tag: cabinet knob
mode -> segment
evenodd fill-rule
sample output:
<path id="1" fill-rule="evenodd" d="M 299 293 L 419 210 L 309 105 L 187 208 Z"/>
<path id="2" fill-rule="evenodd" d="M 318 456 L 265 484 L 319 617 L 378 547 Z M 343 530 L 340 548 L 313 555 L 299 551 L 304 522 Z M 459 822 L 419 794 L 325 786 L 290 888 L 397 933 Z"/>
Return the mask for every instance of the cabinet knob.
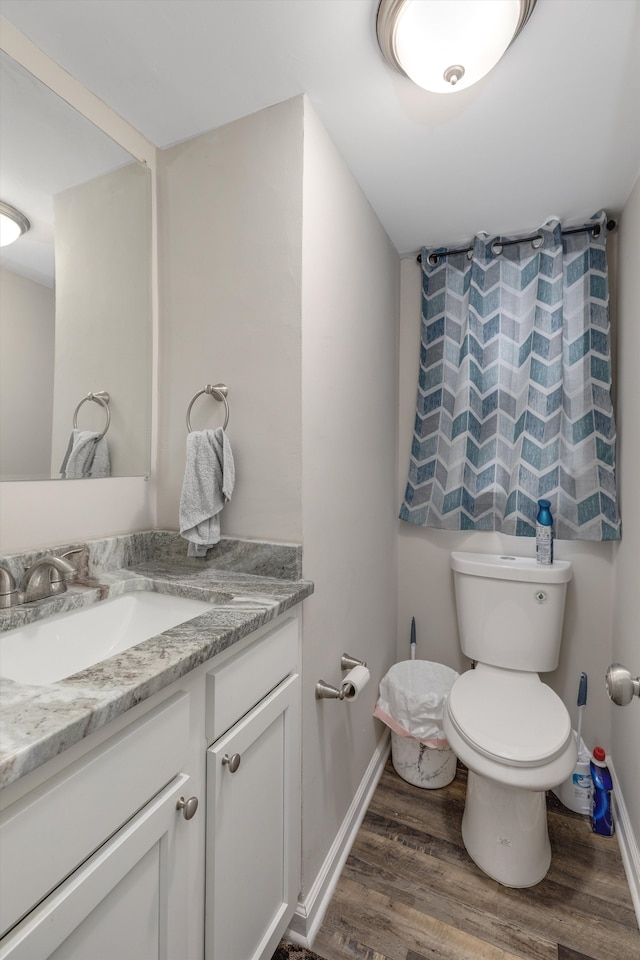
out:
<path id="1" fill-rule="evenodd" d="M 198 806 L 198 798 L 194 796 L 186 800 L 183 796 L 176 802 L 176 810 L 182 810 L 183 815 L 186 820 L 190 820 L 196 813 Z"/>
<path id="2" fill-rule="evenodd" d="M 226 754 L 222 757 L 222 765 L 228 765 L 230 773 L 235 773 L 238 769 L 240 765 L 241 759 L 241 755 L 237 753 L 230 755 Z"/>

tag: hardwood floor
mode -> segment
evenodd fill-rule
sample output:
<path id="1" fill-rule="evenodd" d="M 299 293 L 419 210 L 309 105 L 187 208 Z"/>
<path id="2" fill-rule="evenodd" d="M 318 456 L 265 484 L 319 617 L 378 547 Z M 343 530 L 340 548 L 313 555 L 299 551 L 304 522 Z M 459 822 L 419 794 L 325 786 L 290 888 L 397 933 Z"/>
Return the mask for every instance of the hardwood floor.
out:
<path id="1" fill-rule="evenodd" d="M 534 887 L 520 890 L 503 887 L 480 871 L 466 854 L 460 831 L 466 786 L 466 771 L 459 766 L 454 783 L 439 790 L 417 788 L 398 777 L 389 762 L 384 771 L 312 949 L 324 960 L 575 960 L 640 960 L 640 936 L 616 840 L 593 835 L 587 818 L 567 810 L 550 793 L 548 805 L 552 863 L 546 878 Z"/>

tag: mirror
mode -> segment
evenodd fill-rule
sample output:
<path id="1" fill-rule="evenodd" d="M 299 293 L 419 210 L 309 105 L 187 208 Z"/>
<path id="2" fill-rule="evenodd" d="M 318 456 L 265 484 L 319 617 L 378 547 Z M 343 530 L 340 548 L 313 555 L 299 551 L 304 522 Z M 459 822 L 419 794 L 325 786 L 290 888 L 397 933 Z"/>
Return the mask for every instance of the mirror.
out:
<path id="1" fill-rule="evenodd" d="M 5 53 L 0 50 L 0 201 L 20 211 L 30 221 L 30 229 L 12 244 L 0 248 L 0 480 L 59 479 L 70 441 L 82 439 L 78 432 L 106 433 L 100 445 L 107 448 L 107 474 L 104 470 L 104 456 L 84 458 L 82 449 L 73 448 L 83 472 L 77 474 L 67 467 L 68 476 L 145 476 L 150 471 L 152 341 L 151 286 L 151 177 L 149 169 Z M 90 394 L 108 394 L 107 401 L 88 399 Z M 100 459 L 102 473 L 94 467 Z"/>

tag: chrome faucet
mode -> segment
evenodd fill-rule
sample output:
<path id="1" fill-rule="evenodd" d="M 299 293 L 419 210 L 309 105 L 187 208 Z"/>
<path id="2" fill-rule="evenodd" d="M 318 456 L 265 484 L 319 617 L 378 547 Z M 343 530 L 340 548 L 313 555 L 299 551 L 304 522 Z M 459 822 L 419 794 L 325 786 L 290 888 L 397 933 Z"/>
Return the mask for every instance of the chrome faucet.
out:
<path id="1" fill-rule="evenodd" d="M 76 573 L 76 567 L 63 556 L 59 557 L 51 554 L 46 554 L 35 561 L 27 571 L 23 580 L 24 603 L 46 598 L 66 591 L 68 581 L 72 580 Z"/>
<path id="2" fill-rule="evenodd" d="M 22 603 L 24 598 L 22 593 L 17 590 L 15 579 L 12 574 L 7 568 L 0 566 L 0 609 L 5 609 Z"/>

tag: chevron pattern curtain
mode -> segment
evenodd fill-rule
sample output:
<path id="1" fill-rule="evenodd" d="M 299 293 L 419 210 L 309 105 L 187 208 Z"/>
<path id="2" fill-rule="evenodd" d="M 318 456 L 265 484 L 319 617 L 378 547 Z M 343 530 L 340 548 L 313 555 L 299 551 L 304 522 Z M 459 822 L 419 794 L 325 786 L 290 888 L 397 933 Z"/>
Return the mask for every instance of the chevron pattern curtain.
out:
<path id="1" fill-rule="evenodd" d="M 615 479 L 615 426 L 611 398 L 611 371 L 605 213 L 588 222 L 601 229 L 563 236 L 560 223 L 552 219 L 539 230 L 539 239 L 501 247 L 499 237 L 476 236 L 472 253 L 449 254 L 430 263 L 431 249 L 422 250 L 423 307 L 417 407 L 406 492 L 399 517 L 409 523 L 450 530 L 496 530 L 516 536 L 534 536 L 538 498 L 551 500 L 556 536 L 561 539 L 608 540 L 620 538 Z"/>

